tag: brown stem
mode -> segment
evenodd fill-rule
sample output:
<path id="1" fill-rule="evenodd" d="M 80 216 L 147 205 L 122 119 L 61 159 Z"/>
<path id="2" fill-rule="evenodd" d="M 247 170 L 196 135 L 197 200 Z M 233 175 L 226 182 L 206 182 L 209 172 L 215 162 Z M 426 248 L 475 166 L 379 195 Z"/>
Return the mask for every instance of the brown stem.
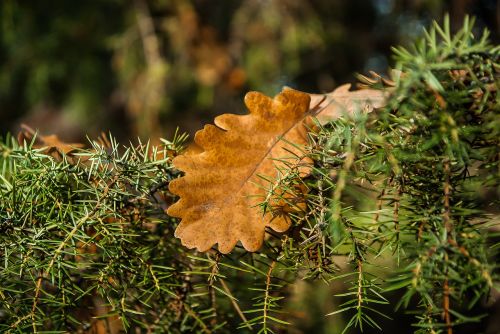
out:
<path id="1" fill-rule="evenodd" d="M 263 314 L 264 326 L 264 333 L 267 329 L 266 327 L 268 308 L 268 303 L 270 286 L 271 286 L 272 273 L 276 264 L 276 261 L 272 261 L 266 276 L 266 284 L 264 302 Z"/>
<path id="2" fill-rule="evenodd" d="M 443 222 L 447 232 L 450 233 L 452 229 L 451 221 L 450 216 L 451 216 L 450 211 L 451 213 L 450 204 L 450 192 L 451 188 L 450 181 L 450 163 L 448 159 L 447 158 L 444 162 L 444 183 L 443 187 L 444 195 L 444 203 Z"/>
<path id="3" fill-rule="evenodd" d="M 236 299 L 232 294 L 227 285 L 225 281 L 222 278 L 218 280 L 220 280 L 223 290 L 230 296 L 230 300 L 237 313 L 243 321 L 246 326 L 250 329 L 254 328 L 249 324 L 247 319 L 237 303 Z"/>
<path id="4" fill-rule="evenodd" d="M 424 228 L 426 221 L 423 221 L 419 223 L 418 231 L 417 236 L 417 242 L 420 242 L 422 239 Z"/>
<path id="5" fill-rule="evenodd" d="M 386 190 L 386 185 L 384 185 L 384 187 L 380 193 L 377 197 L 377 205 L 376 212 L 373 219 L 375 224 L 376 224 L 379 222 L 380 214 L 381 209 L 382 211 L 383 197 L 385 196 Z"/>
<path id="6" fill-rule="evenodd" d="M 443 222 L 448 235 L 447 240 L 450 244 L 452 240 L 451 236 L 452 228 L 451 220 L 450 197 L 450 192 L 451 188 L 450 179 L 450 163 L 449 159 L 445 159 L 443 169 L 444 167 L 444 183 L 443 187 L 444 197 L 443 203 L 444 207 L 443 216 Z M 450 312 L 450 291 L 448 277 L 448 271 L 446 268 L 446 277 L 443 286 L 443 315 L 446 325 L 447 330 L 447 334 L 452 334 L 452 328 Z M 448 262 L 448 254 L 445 254 L 445 261 Z"/>
<path id="7" fill-rule="evenodd" d="M 449 289 L 448 278 L 446 278 L 444 282 L 443 289 L 443 317 L 445 321 L 447 330 L 447 334 L 451 334 L 453 333 L 450 313 L 450 299 L 449 295 L 450 293 Z"/>
<path id="8" fill-rule="evenodd" d="M 218 266 L 220 259 L 221 255 L 220 253 L 216 253 L 215 258 L 215 262 L 212 268 L 211 275 L 210 273 L 209 280 L 209 287 L 208 285 L 211 300 L 211 304 L 213 311 L 213 317 L 211 321 L 211 325 L 215 327 L 217 320 L 217 307 L 215 291 L 213 284 L 217 274 L 218 274 L 219 270 L 219 266 Z"/>

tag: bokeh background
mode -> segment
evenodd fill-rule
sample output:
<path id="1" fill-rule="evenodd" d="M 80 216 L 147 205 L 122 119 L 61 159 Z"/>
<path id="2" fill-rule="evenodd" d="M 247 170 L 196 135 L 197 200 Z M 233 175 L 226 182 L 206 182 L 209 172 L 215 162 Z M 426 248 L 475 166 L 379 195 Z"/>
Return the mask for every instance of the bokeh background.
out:
<path id="1" fill-rule="evenodd" d="M 422 29 L 434 20 L 440 21 L 446 12 L 450 13 L 452 25 L 457 29 L 466 14 L 477 16 L 477 31 L 487 26 L 492 33 L 492 40 L 498 43 L 500 8 L 497 0 L 302 0 L 105 0 L 83 1 L 53 0 L 0 0 L 0 134 L 17 131 L 23 122 L 45 133 L 57 133 L 62 139 L 70 141 L 85 141 L 85 136 L 96 137 L 101 131 L 110 132 L 122 141 L 138 137 L 155 141 L 160 137 L 170 137 L 177 127 L 191 134 L 220 113 L 244 113 L 242 98 L 247 91 L 254 89 L 273 96 L 285 85 L 309 92 L 327 92 L 339 84 L 355 81 L 355 74 L 373 70 L 384 74 L 391 64 L 391 46 L 408 43 L 422 33 Z"/>
<path id="2" fill-rule="evenodd" d="M 243 95 L 253 89 L 273 96 L 285 85 L 309 92 L 326 92 L 343 83 L 354 82 L 356 73 L 366 73 L 370 70 L 385 74 L 392 64 L 390 46 L 410 44 L 434 20 L 441 21 L 445 13 L 449 13 L 453 29 L 458 29 L 466 14 L 476 16 L 476 32 L 489 28 L 492 42 L 498 44 L 500 32 L 500 1 L 491 0 L 161 0 L 0 0 L 0 135 L 17 132 L 22 122 L 46 134 L 55 133 L 63 140 L 84 142 L 86 134 L 92 138 L 109 131 L 122 142 L 137 138 L 158 142 L 159 137 L 170 138 L 177 127 L 192 134 L 219 113 L 244 113 Z M 330 318 L 323 315 L 335 310 L 342 301 L 332 298 L 333 294 L 344 291 L 346 287 L 340 284 L 318 286 L 302 282 L 293 286 L 292 304 L 287 307 L 299 321 L 289 333 L 340 333 L 345 323 L 342 315 Z M 381 323 L 385 333 L 413 333 L 413 315 L 393 312 L 392 305 L 380 306 L 383 312 L 394 315 L 396 321 L 386 320 Z M 487 312 L 491 315 L 481 324 L 463 329 L 463 333 L 498 333 L 500 305 L 485 303 L 478 312 Z M 391 301 L 398 301 L 399 295 L 390 296 Z M 368 329 L 365 333 L 380 333 Z"/>

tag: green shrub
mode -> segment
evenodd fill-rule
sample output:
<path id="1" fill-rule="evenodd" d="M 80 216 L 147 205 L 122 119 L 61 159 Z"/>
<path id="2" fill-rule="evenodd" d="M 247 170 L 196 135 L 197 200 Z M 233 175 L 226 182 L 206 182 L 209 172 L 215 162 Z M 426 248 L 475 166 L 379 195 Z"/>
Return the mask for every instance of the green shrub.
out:
<path id="1" fill-rule="evenodd" d="M 164 211 L 176 199 L 167 190 L 168 182 L 179 174 L 171 164 L 171 157 L 181 152 L 186 136 L 179 136 L 155 148 L 143 143 L 121 147 L 113 141 L 109 148 L 92 141 L 92 147 L 58 159 L 28 143 L 20 145 L 8 136 L 1 145 L 0 204 L 0 332 L 84 332 L 88 331 L 131 332 L 249 332 L 270 333 L 305 324 L 289 304 L 298 297 L 291 288 L 304 281 L 320 286 L 347 284 L 347 290 L 337 295 L 342 304 L 328 311 L 330 315 L 343 313 L 346 327 L 379 327 L 378 320 L 392 315 L 380 311 L 379 305 L 390 303 L 385 294 L 401 288 L 405 295 L 395 306 L 410 310 L 414 306 L 416 333 L 450 333 L 464 322 L 481 321 L 482 315 L 469 311 L 482 298 L 486 298 L 498 280 L 496 235 L 500 178 L 500 111 L 498 95 L 500 48 L 489 45 L 486 32 L 481 39 L 474 38 L 472 22 L 466 20 L 462 29 L 452 37 L 446 21 L 443 28 L 435 24 L 410 51 L 403 48 L 394 49 L 396 64 L 392 81 L 378 78 L 361 78 L 369 87 L 387 90 L 391 95 L 387 107 L 324 125 L 310 135 L 310 156 L 314 161 L 313 174 L 302 180 L 290 176 L 281 180 L 281 187 L 289 187 L 291 182 L 303 182 L 310 190 L 307 210 L 294 218 L 292 229 L 282 234 L 270 232 L 261 251 L 250 253 L 238 248 L 225 256 L 214 249 L 203 254 L 185 249 L 173 235 L 177 222 Z"/>

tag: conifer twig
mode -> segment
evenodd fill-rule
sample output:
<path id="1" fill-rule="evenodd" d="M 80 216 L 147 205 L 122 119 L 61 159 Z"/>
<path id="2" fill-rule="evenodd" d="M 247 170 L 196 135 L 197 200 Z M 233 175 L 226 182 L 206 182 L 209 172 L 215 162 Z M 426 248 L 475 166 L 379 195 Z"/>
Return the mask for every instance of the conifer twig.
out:
<path id="1" fill-rule="evenodd" d="M 243 322 L 249 329 L 253 329 L 252 325 L 249 323 L 246 317 L 239 306 L 236 299 L 232 294 L 224 279 L 220 278 L 219 279 L 224 290 L 228 295 L 232 305 Z"/>

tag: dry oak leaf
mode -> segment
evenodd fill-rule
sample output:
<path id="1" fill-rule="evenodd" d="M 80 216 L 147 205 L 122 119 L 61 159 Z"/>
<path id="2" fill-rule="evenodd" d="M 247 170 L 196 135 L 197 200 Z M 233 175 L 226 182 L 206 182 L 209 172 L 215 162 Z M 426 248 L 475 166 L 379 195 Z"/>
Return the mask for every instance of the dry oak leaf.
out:
<path id="1" fill-rule="evenodd" d="M 351 84 L 344 84 L 329 93 L 323 94 L 309 94 L 311 98 L 310 107 L 312 115 L 316 118 L 320 124 L 325 124 L 338 118 L 345 114 L 351 114 L 357 111 L 370 112 L 375 109 L 385 106 L 390 89 L 385 90 L 365 89 L 350 91 Z"/>
<path id="2" fill-rule="evenodd" d="M 264 201 L 272 182 L 278 175 L 278 168 L 287 162 L 299 164 L 304 154 L 299 146 L 307 145 L 307 129 L 305 119 L 308 115 L 310 98 L 307 94 L 287 89 L 272 99 L 260 93 L 250 92 L 245 97 L 245 103 L 251 114 L 245 115 L 224 114 L 215 118 L 215 125 L 207 125 L 195 134 L 195 144 L 204 150 L 200 153 L 195 151 L 175 158 L 172 163 L 179 169 L 185 172 L 185 176 L 171 182 L 169 188 L 171 192 L 180 196 L 180 200 L 168 209 L 168 215 L 183 218 L 175 233 L 188 248 L 196 248 L 200 251 L 206 251 L 216 244 L 222 253 L 229 253 L 239 240 L 247 251 L 256 251 L 262 246 L 266 225 L 279 232 L 287 231 L 290 224 L 289 219 L 282 215 L 274 216 L 272 212 L 263 213 L 258 204 Z M 298 173 L 307 174 L 309 169 L 307 161 L 303 161 Z"/>
<path id="3" fill-rule="evenodd" d="M 36 141 L 33 146 L 35 148 L 45 148 L 44 153 L 53 157 L 57 159 L 61 159 L 63 155 L 67 155 L 71 153 L 77 149 L 84 147 L 84 145 L 79 143 L 67 143 L 60 140 L 57 135 L 45 135 L 36 134 L 36 131 L 30 127 L 24 124 L 20 124 L 22 129 L 18 134 L 17 139 L 20 145 L 23 145 L 24 142 L 30 143 L 36 135 Z"/>
<path id="4" fill-rule="evenodd" d="M 167 210 L 169 216 L 180 217 L 181 221 L 174 234 L 186 247 L 206 251 L 217 243 L 220 252 L 229 253 L 239 240 L 247 251 L 257 251 L 263 243 L 265 227 L 269 227 L 278 232 L 284 232 L 289 228 L 290 222 L 284 209 L 281 215 L 271 211 L 264 213 L 258 204 L 263 202 L 272 187 L 276 185 L 279 174 L 280 167 L 295 165 L 301 177 L 308 175 L 312 161 L 304 156 L 304 151 L 301 147 L 307 145 L 307 131 L 312 125 L 311 118 L 315 117 L 323 124 L 338 117 L 344 112 L 351 113 L 357 108 L 370 109 L 381 107 L 386 98 L 383 92 L 368 89 L 360 91 L 349 92 L 349 85 L 345 85 L 328 94 L 312 95 L 286 88 L 273 99 L 256 92 L 250 92 L 245 97 L 245 103 L 251 114 L 245 115 L 224 114 L 215 118 L 215 125 L 207 125 L 195 135 L 193 148 L 173 159 L 174 166 L 184 172 L 184 176 L 171 182 L 169 188 L 172 193 L 179 195 L 180 199 Z"/>

